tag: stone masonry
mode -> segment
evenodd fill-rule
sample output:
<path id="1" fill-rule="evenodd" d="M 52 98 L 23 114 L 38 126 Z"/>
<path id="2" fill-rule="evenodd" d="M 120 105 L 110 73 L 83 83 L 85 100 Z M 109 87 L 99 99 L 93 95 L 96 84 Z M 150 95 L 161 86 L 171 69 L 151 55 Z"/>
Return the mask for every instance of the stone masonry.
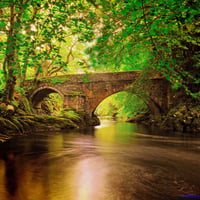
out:
<path id="1" fill-rule="evenodd" d="M 30 100 L 34 109 L 39 109 L 41 106 L 41 101 L 51 93 L 59 93 L 63 99 L 64 104 L 63 107 L 66 108 L 74 108 L 78 110 L 84 111 L 92 115 L 98 105 L 107 97 L 115 93 L 122 91 L 137 79 L 141 71 L 130 71 L 128 72 L 123 72 L 113 73 L 109 72 L 105 73 L 81 74 L 68 75 L 56 77 L 59 80 L 55 83 L 51 83 L 53 79 L 43 79 L 42 81 L 38 82 L 36 88 L 30 92 Z M 163 112 L 169 109 L 170 105 L 170 101 L 168 93 L 169 91 L 169 84 L 165 81 L 160 79 L 152 80 L 152 85 L 150 89 L 150 93 L 151 101 L 147 102 L 148 105 L 152 111 L 156 110 L 158 108 L 163 110 Z M 27 81 L 26 85 L 28 86 L 32 82 Z"/>

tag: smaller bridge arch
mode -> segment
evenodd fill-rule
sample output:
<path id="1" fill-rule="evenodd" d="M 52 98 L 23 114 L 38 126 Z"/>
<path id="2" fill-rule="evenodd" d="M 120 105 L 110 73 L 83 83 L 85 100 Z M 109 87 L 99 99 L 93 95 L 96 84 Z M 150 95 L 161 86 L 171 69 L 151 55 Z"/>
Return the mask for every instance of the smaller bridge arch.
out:
<path id="1" fill-rule="evenodd" d="M 50 94 L 53 93 L 58 93 L 62 98 L 63 100 L 64 98 L 64 96 L 62 92 L 55 87 L 51 86 L 42 86 L 40 87 L 35 90 L 34 91 L 31 95 L 30 98 L 32 106 L 35 109 L 39 109 L 41 108 L 41 104 L 42 100 Z"/>

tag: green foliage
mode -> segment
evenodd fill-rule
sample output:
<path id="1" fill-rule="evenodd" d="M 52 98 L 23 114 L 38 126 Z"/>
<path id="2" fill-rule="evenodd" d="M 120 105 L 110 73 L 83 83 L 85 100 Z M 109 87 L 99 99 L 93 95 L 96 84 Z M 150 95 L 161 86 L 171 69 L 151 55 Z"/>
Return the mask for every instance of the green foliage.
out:
<path id="1" fill-rule="evenodd" d="M 6 81 L 4 76 L 4 72 L 1 68 L 0 66 L 0 91 L 2 91 L 4 89 Z"/>
<path id="2" fill-rule="evenodd" d="M 42 108 L 47 109 L 50 113 L 47 114 L 59 115 L 59 114 L 63 107 L 63 100 L 61 96 L 57 93 L 52 93 L 47 96 L 49 97 L 44 98 L 42 102 Z"/>
<path id="3" fill-rule="evenodd" d="M 76 120 L 76 121 L 81 119 L 81 118 L 78 113 L 74 110 L 70 110 L 65 108 L 61 110 L 60 115 L 60 116 L 65 117 L 72 120 Z"/>
<path id="4" fill-rule="evenodd" d="M 83 76 L 84 83 L 90 82 L 89 78 L 85 76 Z"/>
<path id="5" fill-rule="evenodd" d="M 51 84 L 52 82 L 55 86 L 56 83 L 62 83 L 68 80 L 67 78 L 62 79 L 62 78 L 55 77 L 51 79 Z"/>
<path id="6" fill-rule="evenodd" d="M 192 1 L 187 0 L 181 1 L 156 0 L 117 1 L 111 1 L 104 0 L 96 2 L 96 6 L 102 11 L 96 16 L 101 19 L 101 28 L 95 43 L 87 49 L 94 67 L 99 68 L 115 70 L 129 70 L 150 68 L 158 70 L 171 82 L 174 88 L 184 88 L 186 93 L 194 97 L 199 97 L 199 87 L 200 75 L 199 71 L 200 65 L 200 31 L 199 27 L 200 15 L 199 13 L 200 7 L 199 1 L 196 0 Z"/>
<path id="7" fill-rule="evenodd" d="M 114 0 L 110 1 L 106 0 L 93 1 L 89 0 L 81 1 L 69 1 L 65 0 L 59 1 L 40 0 L 34 1 L 20 1 L 2 0 L 0 3 L 0 32 L 1 36 L 0 41 L 0 92 L 4 89 L 8 92 L 7 98 L 12 101 L 15 87 L 18 93 L 24 93 L 23 86 L 24 79 L 31 78 L 36 80 L 43 77 L 54 76 L 69 73 L 80 73 L 90 71 L 118 71 L 141 70 L 163 75 L 171 82 L 174 89 L 184 88 L 185 92 L 193 98 L 200 98 L 200 75 L 199 71 L 200 65 L 200 13 L 199 15 L 200 5 L 198 0 L 185 0 L 181 1 L 163 0 L 150 0 L 120 1 Z M 138 86 L 145 90 L 146 86 L 146 79 L 144 78 L 137 82 Z M 133 88 L 132 92 L 144 99 L 149 95 L 145 92 L 140 94 Z M 54 84 L 64 81 L 57 78 L 53 78 L 50 82 Z M 85 83 L 89 82 L 89 78 L 83 77 Z M 123 111 L 129 111 L 123 105 Z M 87 53 L 90 57 L 90 62 L 88 56 L 84 53 Z"/>
<path id="8" fill-rule="evenodd" d="M 97 108 L 95 112 L 97 115 L 104 116 L 115 116 L 125 118 L 133 117 L 137 115 L 139 113 L 145 113 L 149 110 L 148 109 L 146 105 L 142 99 L 137 96 L 130 93 L 125 92 L 121 92 L 110 96 L 103 101 L 101 103 Z"/>
<path id="9" fill-rule="evenodd" d="M 16 84 L 21 86 L 26 78 L 36 78 L 64 74 L 67 72 L 82 72 L 81 68 L 88 69 L 88 57 L 83 52 L 85 46 L 81 41 L 91 41 L 93 37 L 92 24 L 92 19 L 94 23 L 94 7 L 90 2 L 68 1 L 66 0 L 53 2 L 48 0 L 28 1 L 10 1 L 4 0 L 0 2 L 0 32 L 1 36 L 0 41 L 0 89 L 5 88 L 8 90 L 9 96 L 13 96 L 14 88 Z M 6 83 L 7 78 L 11 80 L 11 84 Z M 17 83 L 15 80 L 17 77 Z"/>
<path id="10" fill-rule="evenodd" d="M 22 95 L 19 102 L 19 108 L 26 112 L 28 114 L 33 114 L 33 111 L 29 101 L 30 100 L 26 99 L 28 98 Z"/>

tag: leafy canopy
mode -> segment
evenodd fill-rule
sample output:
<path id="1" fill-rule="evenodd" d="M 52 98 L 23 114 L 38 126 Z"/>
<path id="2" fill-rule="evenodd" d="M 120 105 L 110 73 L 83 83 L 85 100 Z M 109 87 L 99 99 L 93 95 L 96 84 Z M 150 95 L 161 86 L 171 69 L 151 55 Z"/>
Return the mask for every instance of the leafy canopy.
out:
<path id="1" fill-rule="evenodd" d="M 200 83 L 200 75 L 199 71 L 200 65 L 200 30 L 199 26 L 200 22 L 200 5 L 198 0 L 185 0 L 181 1 L 167 0 L 136 0 L 132 1 L 122 0 L 124 1 L 114 0 L 110 1 L 106 0 L 100 0 L 95 3 L 96 7 L 102 11 L 97 15 L 101 20 L 101 26 L 99 34 L 95 44 L 86 51 L 90 54 L 94 67 L 113 68 L 113 70 L 150 69 L 155 69 L 155 73 L 164 75 L 172 84 L 174 89 L 184 88 L 186 93 L 191 95 L 194 97 L 200 97 L 199 89 Z"/>

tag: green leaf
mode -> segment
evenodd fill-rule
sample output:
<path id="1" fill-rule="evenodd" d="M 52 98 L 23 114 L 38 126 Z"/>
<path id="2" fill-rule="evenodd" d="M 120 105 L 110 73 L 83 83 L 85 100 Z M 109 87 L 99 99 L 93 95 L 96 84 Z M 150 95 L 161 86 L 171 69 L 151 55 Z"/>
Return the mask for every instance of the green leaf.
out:
<path id="1" fill-rule="evenodd" d="M 0 24 L 0 28 L 5 28 L 6 27 L 6 23 L 3 21 L 1 21 Z"/>

